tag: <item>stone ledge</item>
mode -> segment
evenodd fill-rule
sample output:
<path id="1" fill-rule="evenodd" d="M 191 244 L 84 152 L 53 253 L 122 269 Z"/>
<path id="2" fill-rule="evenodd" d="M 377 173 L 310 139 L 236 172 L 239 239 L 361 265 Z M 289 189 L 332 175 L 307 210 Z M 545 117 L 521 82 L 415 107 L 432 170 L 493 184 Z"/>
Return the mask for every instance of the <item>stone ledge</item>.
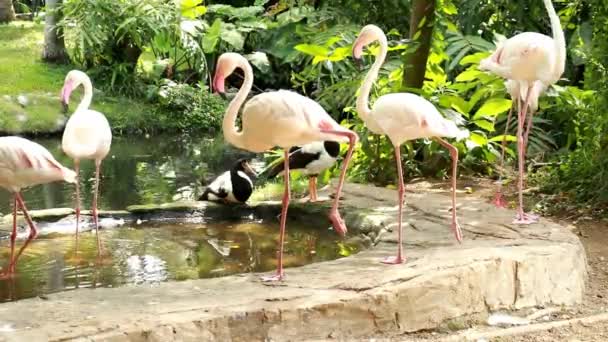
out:
<path id="1" fill-rule="evenodd" d="M 459 210 L 466 240 L 460 245 L 454 242 L 447 224 L 449 197 L 439 194 L 408 194 L 409 205 L 406 211 L 405 250 L 408 261 L 404 265 L 391 266 L 380 264 L 378 259 L 395 252 L 395 233 L 390 230 L 394 223 L 396 207 L 389 201 L 397 197 L 394 191 L 349 184 L 345 190 L 346 204 L 345 217 L 366 213 L 367 224 L 349 219 L 352 232 L 354 223 L 378 233 L 376 247 L 346 258 L 286 270 L 286 281 L 279 284 L 263 284 L 252 274 L 219 278 L 165 283 L 155 286 L 129 286 L 112 289 L 83 289 L 49 295 L 48 300 L 30 299 L 0 305 L 0 322 L 15 328 L 15 332 L 0 332 L 0 340 L 15 341 L 29 340 L 158 341 L 176 340 L 185 341 L 247 341 L 268 339 L 278 341 L 334 338 L 351 339 L 381 332 L 409 332 L 435 328 L 454 319 L 484 315 L 489 311 L 544 305 L 574 305 L 582 300 L 587 271 L 584 250 L 579 240 L 567 229 L 544 219 L 532 226 L 510 226 L 513 211 L 498 210 L 478 199 L 464 196 L 459 199 Z"/>

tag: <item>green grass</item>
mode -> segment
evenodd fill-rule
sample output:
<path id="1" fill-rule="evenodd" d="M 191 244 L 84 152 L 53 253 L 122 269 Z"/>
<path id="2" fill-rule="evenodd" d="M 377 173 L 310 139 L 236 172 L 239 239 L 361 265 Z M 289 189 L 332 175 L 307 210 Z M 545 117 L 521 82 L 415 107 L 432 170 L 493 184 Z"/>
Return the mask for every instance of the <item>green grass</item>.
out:
<path id="1" fill-rule="evenodd" d="M 61 110 L 59 95 L 66 73 L 76 67 L 72 66 L 57 66 L 44 63 L 41 58 L 44 25 L 31 22 L 18 21 L 7 25 L 0 25 L 0 131 L 13 134 L 31 134 L 57 132 L 60 122 L 66 119 Z M 95 92 L 91 108 L 106 114 L 115 134 L 128 131 L 145 131 L 158 129 L 154 115 L 155 107 L 144 102 L 123 97 L 113 97 Z M 29 99 L 30 105 L 22 107 L 16 101 L 17 95 L 24 95 Z M 81 97 L 80 90 L 75 92 L 71 108 L 73 110 Z"/>

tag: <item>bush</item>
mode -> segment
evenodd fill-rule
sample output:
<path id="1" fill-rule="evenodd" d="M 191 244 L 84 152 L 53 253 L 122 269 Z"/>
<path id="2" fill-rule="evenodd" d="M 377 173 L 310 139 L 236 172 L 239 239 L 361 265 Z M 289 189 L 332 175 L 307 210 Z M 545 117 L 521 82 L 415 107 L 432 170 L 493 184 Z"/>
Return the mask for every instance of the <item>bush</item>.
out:
<path id="1" fill-rule="evenodd" d="M 220 128 L 223 116 L 226 106 L 226 102 L 218 96 L 209 93 L 206 87 L 196 87 L 186 84 L 181 84 L 168 80 L 163 80 L 162 85 L 154 91 L 153 95 L 159 103 L 161 126 L 170 131 L 179 131 L 214 132 Z"/>

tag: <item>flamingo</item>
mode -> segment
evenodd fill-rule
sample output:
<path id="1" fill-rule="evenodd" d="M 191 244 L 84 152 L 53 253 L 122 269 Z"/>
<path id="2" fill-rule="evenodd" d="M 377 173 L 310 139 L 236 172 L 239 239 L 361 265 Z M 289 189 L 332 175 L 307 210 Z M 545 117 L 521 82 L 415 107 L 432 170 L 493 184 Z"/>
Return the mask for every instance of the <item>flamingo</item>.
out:
<path id="1" fill-rule="evenodd" d="M 110 151 L 112 136 L 111 129 L 107 119 L 102 113 L 89 109 L 92 99 L 92 84 L 89 78 L 84 72 L 77 70 L 72 70 L 66 76 L 61 95 L 62 102 L 66 110 L 69 103 L 70 95 L 79 85 L 83 85 L 84 95 L 76 110 L 67 122 L 62 140 L 63 151 L 74 160 L 74 167 L 76 174 L 76 246 L 78 243 L 80 208 L 79 168 L 81 159 L 93 159 L 95 163 L 95 183 L 93 203 L 93 217 L 97 238 L 98 250 L 101 251 L 101 245 L 98 230 L 98 219 L 97 204 L 101 163 Z"/>
<path id="2" fill-rule="evenodd" d="M 251 66 L 245 57 L 235 53 L 224 53 L 218 59 L 212 87 L 219 93 L 225 93 L 224 84 L 225 78 L 232 74 L 237 67 L 244 71 L 244 83 L 227 108 L 223 123 L 223 132 L 226 140 L 236 147 L 253 152 L 260 153 L 276 146 L 284 149 L 285 188 L 282 200 L 277 271 L 275 275 L 262 277 L 262 281 L 278 281 L 283 279 L 283 248 L 287 214 L 290 198 L 289 165 L 289 149 L 293 146 L 297 146 L 317 141 L 331 140 L 349 142 L 349 148 L 342 169 L 333 205 L 329 213 L 329 218 L 336 232 L 341 235 L 346 234 L 347 228 L 338 210 L 340 194 L 342 189 L 348 164 L 352 156 L 354 145 L 358 139 L 355 133 L 341 126 L 316 102 L 292 91 L 282 90 L 262 93 L 251 98 L 244 106 L 242 117 L 242 130 L 238 130 L 236 123 L 238 113 L 253 85 L 253 72 Z"/>
<path id="3" fill-rule="evenodd" d="M 502 195 L 502 173 L 504 169 L 504 157 L 506 146 L 506 137 L 511 119 L 512 115 L 513 105 L 509 110 L 507 117 L 503 139 L 501 145 L 501 150 L 500 165 L 499 169 L 501 173 L 499 180 L 497 189 L 494 198 L 492 202 L 496 207 L 505 208 L 507 204 Z M 532 117 L 538 109 L 538 99 L 547 88 L 542 82 L 536 81 L 533 85 L 528 108 L 529 116 L 526 131 L 524 138 L 524 151 L 526 150 L 528 138 L 532 122 Z M 513 102 L 517 104 L 518 112 L 520 111 L 521 103 L 519 83 L 512 80 L 505 81 L 505 86 L 512 99 Z"/>
<path id="4" fill-rule="evenodd" d="M 8 271 L 8 275 L 15 273 L 15 265 L 19 257 L 25 248 L 37 235 L 37 229 L 28 212 L 21 194 L 21 190 L 31 186 L 58 181 L 65 181 L 71 183 L 76 182 L 76 173 L 60 164 L 47 149 L 36 143 L 20 137 L 10 136 L 8 137 L 0 137 L 0 186 L 13 194 L 13 229 L 10 237 L 11 245 L 11 253 Z M 30 228 L 30 235 L 16 256 L 14 254 L 17 224 L 17 209 L 19 205 Z"/>
<path id="5" fill-rule="evenodd" d="M 468 131 L 459 129 L 453 122 L 442 117 L 433 104 L 418 95 L 407 93 L 395 93 L 382 96 L 375 101 L 372 109 L 369 108 L 368 100 L 371 88 L 386 57 L 388 49 L 387 39 L 383 31 L 375 25 L 367 25 L 362 29 L 353 45 L 353 55 L 356 60 L 361 58 L 364 47 L 377 40 L 380 45 L 380 52 L 364 80 L 359 91 L 356 103 L 356 110 L 371 132 L 388 136 L 394 147 L 398 174 L 398 203 L 399 207 L 398 220 L 398 249 L 396 257 L 387 257 L 381 261 L 387 264 L 398 264 L 404 262 L 402 243 L 402 210 L 405 187 L 403 179 L 400 150 L 400 146 L 403 142 L 420 138 L 432 138 L 449 150 L 452 160 L 452 211 L 451 228 L 457 241 L 462 242 L 462 233 L 457 218 L 455 197 L 458 154 L 458 150 L 440 137 L 466 138 Z"/>
<path id="6" fill-rule="evenodd" d="M 518 147 L 518 167 L 519 171 L 518 188 L 518 208 L 514 224 L 529 224 L 537 222 L 538 216 L 523 212 L 523 184 L 526 143 L 532 121 L 532 115 L 528 120 L 528 124 L 524 135 L 524 125 L 533 95 L 536 82 L 542 83 L 542 87 L 547 87 L 557 82 L 564 72 L 566 55 L 565 37 L 558 17 L 552 4 L 551 0 L 543 0 L 550 20 L 553 37 L 534 32 L 524 32 L 503 41 L 492 55 L 480 62 L 479 68 L 490 72 L 504 78 L 518 83 L 519 87 L 516 98 L 525 100 L 518 113 L 518 131 L 517 135 Z"/>

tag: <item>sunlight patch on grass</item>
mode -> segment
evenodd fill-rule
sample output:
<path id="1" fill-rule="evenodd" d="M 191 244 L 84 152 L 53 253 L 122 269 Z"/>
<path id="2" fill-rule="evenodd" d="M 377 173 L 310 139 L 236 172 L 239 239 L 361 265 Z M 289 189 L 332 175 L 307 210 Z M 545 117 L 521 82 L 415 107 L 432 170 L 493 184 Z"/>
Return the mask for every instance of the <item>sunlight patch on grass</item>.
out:
<path id="1" fill-rule="evenodd" d="M 44 63 L 41 58 L 44 25 L 31 22 L 17 21 L 7 25 L 0 25 L 0 131 L 13 134 L 24 133 L 45 133 L 58 131 L 57 125 L 64 121 L 66 117 L 61 111 L 59 95 L 65 76 L 75 66 L 58 66 Z M 96 90 L 91 108 L 105 114 L 112 127 L 115 134 L 125 131 L 145 131 L 154 125 L 154 107 L 141 101 L 120 97 L 110 97 Z M 70 114 L 75 109 L 83 91 L 79 90 L 75 91 L 71 103 Z M 20 106 L 15 99 L 19 95 L 25 95 L 30 103 L 24 107 Z"/>

